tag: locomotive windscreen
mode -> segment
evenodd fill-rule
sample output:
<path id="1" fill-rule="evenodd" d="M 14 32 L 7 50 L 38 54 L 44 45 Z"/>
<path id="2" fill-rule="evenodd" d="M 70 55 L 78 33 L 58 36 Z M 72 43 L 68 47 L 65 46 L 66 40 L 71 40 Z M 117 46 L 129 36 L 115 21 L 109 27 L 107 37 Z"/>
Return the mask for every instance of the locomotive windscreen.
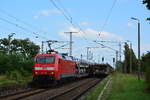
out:
<path id="1" fill-rule="evenodd" d="M 36 63 L 54 63 L 55 61 L 55 57 L 53 56 L 37 56 L 36 59 Z"/>

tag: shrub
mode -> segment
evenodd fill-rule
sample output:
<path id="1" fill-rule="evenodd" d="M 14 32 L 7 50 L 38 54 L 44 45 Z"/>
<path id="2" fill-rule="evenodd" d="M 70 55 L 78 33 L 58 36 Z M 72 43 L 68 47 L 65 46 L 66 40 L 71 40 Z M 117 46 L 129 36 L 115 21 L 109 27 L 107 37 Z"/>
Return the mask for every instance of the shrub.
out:
<path id="1" fill-rule="evenodd" d="M 150 91 L 150 68 L 147 68 L 147 70 L 145 74 L 146 78 L 147 86 Z"/>
<path id="2" fill-rule="evenodd" d="M 150 90 L 150 53 L 148 53 L 142 57 L 142 67 L 144 68 L 142 68 L 145 73 L 145 76 L 148 89 Z"/>
<path id="3" fill-rule="evenodd" d="M 150 91 L 150 62 L 146 62 L 142 65 L 144 65 L 145 75 L 147 86 Z"/>
<path id="4" fill-rule="evenodd" d="M 19 71 L 16 70 L 14 71 L 9 72 L 8 77 L 13 80 L 18 80 L 22 78 L 22 76 Z"/>
<path id="5" fill-rule="evenodd" d="M 30 61 L 28 58 L 27 60 L 18 55 L 14 55 L 16 54 L 12 55 L 0 54 L 0 74 L 7 74 L 11 73 L 12 74 L 17 74 L 16 70 L 19 72 L 24 76 L 25 76 L 29 75 L 32 71 L 33 61 L 31 57 Z"/>
<path id="6" fill-rule="evenodd" d="M 20 62 L 20 69 L 22 69 L 26 71 L 31 72 L 32 70 L 33 64 L 33 60 L 31 59 L 29 60 L 25 60 Z"/>

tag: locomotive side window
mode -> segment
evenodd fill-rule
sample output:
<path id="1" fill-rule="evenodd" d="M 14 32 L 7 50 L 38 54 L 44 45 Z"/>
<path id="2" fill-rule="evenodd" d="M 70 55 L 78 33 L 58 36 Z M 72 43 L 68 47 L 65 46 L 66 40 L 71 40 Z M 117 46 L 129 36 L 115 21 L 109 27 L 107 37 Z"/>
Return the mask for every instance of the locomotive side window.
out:
<path id="1" fill-rule="evenodd" d="M 36 58 L 36 63 L 54 63 L 55 61 L 55 57 L 53 56 L 47 57 L 49 56 L 39 56 L 37 57 Z"/>

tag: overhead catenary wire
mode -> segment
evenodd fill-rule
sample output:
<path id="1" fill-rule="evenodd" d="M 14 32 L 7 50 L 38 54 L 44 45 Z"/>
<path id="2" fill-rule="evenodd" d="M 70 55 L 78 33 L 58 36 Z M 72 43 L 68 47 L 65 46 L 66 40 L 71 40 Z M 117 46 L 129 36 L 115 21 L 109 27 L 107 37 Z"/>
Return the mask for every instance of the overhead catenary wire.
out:
<path id="1" fill-rule="evenodd" d="M 83 35 L 86 34 L 84 30 L 83 32 L 83 29 L 77 24 L 73 22 L 73 18 L 72 18 L 70 13 L 68 13 L 68 12 L 63 5 L 60 1 L 58 1 L 60 5 L 60 3 L 61 3 L 61 7 L 63 8 L 60 8 L 55 2 L 55 0 L 49 0 L 55 7 L 56 8 L 60 11 L 65 18 L 74 28 L 78 29 L 78 33 L 82 33 L 81 32 L 85 34 L 80 34 L 84 40 L 87 40 L 85 41 L 89 42 L 88 39 Z"/>
<path id="2" fill-rule="evenodd" d="M 85 33 L 79 24 L 74 24 L 72 20 L 72 16 L 71 15 L 68 11 L 64 6 L 60 0 L 56 0 L 60 5 L 62 8 L 63 12 L 65 12 L 70 19 L 72 23 L 72 26 L 80 28 L 79 29 L 78 33 L 79 32 L 81 32 L 85 34 Z M 87 40 L 87 38 L 85 37 L 84 37 L 85 36 L 81 34 L 85 40 Z"/>
<path id="3" fill-rule="evenodd" d="M 60 0 L 56 0 L 60 5 L 65 13 L 68 15 L 68 18 L 69 16 L 72 21 L 72 16 L 71 15 L 68 11 L 64 6 Z"/>
<path id="4" fill-rule="evenodd" d="M 61 11 L 63 10 L 59 7 L 57 5 L 53 0 L 48 0 L 59 10 L 66 19 L 67 20 L 71 23 L 72 23 L 72 19 L 71 19 L 66 15 L 64 11 Z"/>
<path id="5" fill-rule="evenodd" d="M 0 17 L 0 21 L 1 20 L 15 26 L 25 31 L 30 32 L 31 32 L 31 31 L 19 25 L 8 20 Z M 38 35 L 37 34 L 33 32 L 34 35 Z"/>
<path id="6" fill-rule="evenodd" d="M 16 31 L 7 27 L 1 26 L 0 25 L 0 30 L 1 30 L 5 31 L 3 30 L 12 31 L 10 32 L 14 31 Z"/>
<path id="7" fill-rule="evenodd" d="M 47 38 L 32 31 L 30 30 L 33 30 L 38 29 L 36 27 L 22 20 L 21 20 L 13 15 L 1 9 L 0 8 L 0 13 L 2 13 L 11 18 L 12 18 L 18 22 L 22 23 L 23 24 L 29 28 L 25 28 L 18 24 L 14 25 L 16 26 L 16 25 L 23 29 L 25 31 L 26 30 L 27 32 L 27 30 L 31 32 L 35 35 L 42 37 L 43 39 L 47 39 Z M 8 20 L 7 19 L 7 24 L 8 22 L 12 24 L 13 23 L 14 24 L 16 24 L 12 22 Z M 6 19 L 3 18 L 1 19 L 5 19 L 3 21 L 5 20 L 6 23 Z M 41 32 L 45 34 L 47 32 Z M 41 31 L 40 29 L 39 31 Z"/>
<path id="8" fill-rule="evenodd" d="M 66 12 L 66 8 L 65 10 L 63 5 L 62 9 L 58 6 L 57 5 L 54 0 L 50 0 L 55 7 L 59 10 L 69 23 L 75 28 L 77 28 L 78 26 L 79 30 L 78 32 L 81 32 L 79 33 L 83 32 L 84 34 L 80 34 L 82 35 L 86 34 L 85 33 L 85 31 L 83 31 L 81 27 L 79 27 L 81 26 L 73 22 L 73 21 L 72 17 L 70 17 L 71 15 L 67 13 L 69 12 Z M 109 11 L 105 21 L 100 32 L 101 32 L 102 32 L 105 27 L 107 24 L 113 9 L 115 5 L 117 0 L 114 0 L 114 1 L 111 8 L 110 7 L 110 11 Z M 115 51 L 116 51 L 116 50 L 110 47 L 106 46 L 102 44 L 101 46 L 104 46 Z M 83 36 L 81 37 L 84 38 L 87 42 L 91 42 L 89 41 L 87 41 L 89 40 L 85 37 Z M 93 40 L 92 42 L 94 42 Z M 61 5 L 62 5 L 62 4 L 61 3 Z M 100 33 L 100 34 L 101 34 L 102 33 Z"/>
<path id="9" fill-rule="evenodd" d="M 103 25 L 102 26 L 100 31 L 99 36 L 103 33 L 102 32 L 107 24 L 113 10 L 113 8 L 114 8 L 117 1 L 118 0 L 114 0 L 112 5 L 105 20 Z"/>
<path id="10" fill-rule="evenodd" d="M 18 22 L 22 23 L 30 28 L 34 28 L 32 29 L 36 28 L 36 27 L 22 20 L 21 20 L 13 15 L 1 9 L 0 8 L 0 13 L 2 13 L 8 16 L 9 17 L 13 18 L 14 19 Z"/>
<path id="11" fill-rule="evenodd" d="M 32 31 L 20 25 L 10 21 L 6 19 L 0 17 L 0 20 L 10 24 L 18 28 L 27 32 L 29 32 L 37 36 L 40 36 L 42 38 L 47 39 L 45 37 L 41 36 L 40 35 L 35 32 Z"/>
<path id="12" fill-rule="evenodd" d="M 70 44 L 68 43 L 65 44 L 60 46 L 53 49 L 59 49 L 64 47 Z"/>

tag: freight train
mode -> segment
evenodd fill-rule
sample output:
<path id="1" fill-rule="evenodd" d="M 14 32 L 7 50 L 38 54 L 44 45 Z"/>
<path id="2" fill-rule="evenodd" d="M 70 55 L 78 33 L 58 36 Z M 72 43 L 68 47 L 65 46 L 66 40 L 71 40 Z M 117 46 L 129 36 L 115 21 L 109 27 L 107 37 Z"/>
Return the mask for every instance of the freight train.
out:
<path id="1" fill-rule="evenodd" d="M 94 69 L 94 65 L 98 65 L 99 64 L 89 62 L 81 59 L 78 59 L 74 57 L 68 56 L 65 54 L 60 54 L 56 52 L 51 52 L 47 54 L 37 54 L 35 58 L 35 62 L 33 68 L 33 81 L 58 81 L 63 79 L 72 78 L 78 78 L 87 76 L 92 75 L 98 72 L 102 72 L 102 71 L 101 67 L 95 67 Z"/>

